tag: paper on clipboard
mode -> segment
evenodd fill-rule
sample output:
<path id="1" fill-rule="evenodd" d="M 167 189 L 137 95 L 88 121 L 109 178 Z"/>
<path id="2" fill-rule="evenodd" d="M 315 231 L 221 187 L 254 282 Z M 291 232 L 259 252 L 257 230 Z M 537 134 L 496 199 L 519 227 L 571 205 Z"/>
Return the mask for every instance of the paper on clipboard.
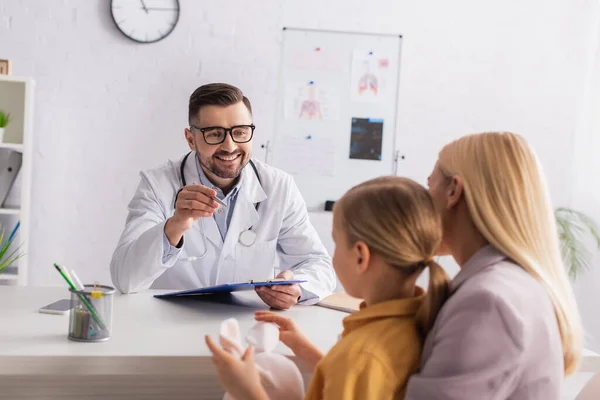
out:
<path id="1" fill-rule="evenodd" d="M 238 291 L 254 290 L 254 288 L 262 286 L 287 285 L 306 282 L 306 280 L 293 280 L 271 279 L 270 280 L 260 281 L 254 281 L 252 280 L 248 282 L 228 284 L 223 284 L 209 287 L 186 290 L 153 295 L 157 298 L 178 297 L 201 295 L 206 295 L 220 293 L 228 293 Z"/>

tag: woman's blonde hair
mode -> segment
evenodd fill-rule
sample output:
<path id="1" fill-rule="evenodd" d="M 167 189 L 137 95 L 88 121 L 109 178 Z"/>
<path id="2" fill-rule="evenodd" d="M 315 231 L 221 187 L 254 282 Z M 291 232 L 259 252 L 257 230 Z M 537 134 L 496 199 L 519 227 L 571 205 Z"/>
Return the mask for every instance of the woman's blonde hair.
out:
<path id="1" fill-rule="evenodd" d="M 429 288 L 424 302 L 417 314 L 417 319 L 420 332 L 424 337 L 431 328 L 440 309 L 449 294 L 449 282 L 446 273 L 433 259 L 441 243 L 442 236 L 441 221 L 430 194 L 424 187 L 407 178 L 390 176 L 369 180 L 350 189 L 335 205 L 339 227 L 345 235 L 350 246 L 358 242 L 364 242 L 372 253 L 376 254 L 407 277 L 422 271 L 429 265 Z"/>
<path id="2" fill-rule="evenodd" d="M 583 331 L 575 299 L 564 267 L 559 245 L 556 223 L 544 175 L 536 155 L 521 136 L 506 132 L 489 132 L 465 136 L 445 146 L 440 153 L 438 165 L 442 173 L 448 177 L 459 176 L 464 183 L 464 197 L 471 217 L 476 227 L 488 242 L 542 283 L 548 292 L 554 307 L 562 340 L 565 375 L 575 372 L 580 359 L 583 342 Z"/>

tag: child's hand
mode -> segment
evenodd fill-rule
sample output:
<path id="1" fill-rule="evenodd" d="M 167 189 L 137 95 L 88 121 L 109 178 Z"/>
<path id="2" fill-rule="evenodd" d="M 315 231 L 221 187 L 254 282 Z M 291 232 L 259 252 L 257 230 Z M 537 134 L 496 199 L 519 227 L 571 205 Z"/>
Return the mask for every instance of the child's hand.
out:
<path id="1" fill-rule="evenodd" d="M 257 311 L 255 314 L 255 320 L 262 322 L 268 322 L 276 324 L 279 328 L 279 337 L 281 341 L 293 351 L 304 345 L 308 340 L 293 320 L 277 313 L 265 311 Z"/>
<path id="2" fill-rule="evenodd" d="M 252 400 L 268 400 L 268 396 L 265 391 L 260 382 L 260 377 L 254 363 L 254 351 L 252 346 L 248 347 L 241 360 L 235 357 L 227 351 L 214 343 L 208 335 L 205 338 L 206 343 L 213 356 L 212 358 L 217 370 L 218 379 L 223 389 L 237 400 L 241 400 L 245 399 Z"/>
<path id="3" fill-rule="evenodd" d="M 257 311 L 255 314 L 255 320 L 262 322 L 268 322 L 276 324 L 279 328 L 280 340 L 293 351 L 295 355 L 303 359 L 308 365 L 310 369 L 313 369 L 323 356 L 323 355 L 302 332 L 294 321 L 277 313 L 265 311 Z"/>

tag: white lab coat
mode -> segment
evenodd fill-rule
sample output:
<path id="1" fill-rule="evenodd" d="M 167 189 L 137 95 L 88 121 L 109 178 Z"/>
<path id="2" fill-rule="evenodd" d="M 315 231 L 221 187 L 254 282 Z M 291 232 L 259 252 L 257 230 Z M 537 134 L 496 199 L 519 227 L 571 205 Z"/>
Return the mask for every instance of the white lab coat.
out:
<path id="1" fill-rule="evenodd" d="M 226 283 L 244 282 L 250 280 L 262 280 L 274 277 L 274 266 L 278 254 L 280 270 L 291 269 L 296 279 L 305 279 L 309 282 L 301 284 L 303 295 L 301 301 L 313 303 L 333 292 L 336 281 L 330 257 L 310 222 L 304 201 L 291 176 L 280 170 L 254 159 L 262 183 L 262 187 L 249 163 L 243 170 L 241 185 L 225 240 L 221 236 L 213 217 L 203 219 L 204 233 L 199 219 L 185 234 L 181 255 L 167 260 L 163 263 L 163 238 L 165 221 L 174 214 L 175 197 L 182 185 L 179 172 L 183 157 L 177 161 L 169 161 L 161 167 L 141 172 L 141 179 L 136 192 L 128 207 L 129 211 L 125 227 L 111 262 L 111 274 L 114 285 L 123 293 L 134 292 L 150 288 L 171 289 L 191 289 Z M 187 160 L 184 171 L 187 183 L 199 183 L 198 173 L 195 161 L 196 153 L 191 153 Z M 250 248 L 240 244 L 238 240 L 240 233 L 251 227 L 256 234 L 256 242 Z M 205 244 L 207 253 L 204 258 L 193 261 L 180 260 L 179 257 L 200 256 L 205 252 Z M 254 205 L 261 202 L 257 213 Z"/>

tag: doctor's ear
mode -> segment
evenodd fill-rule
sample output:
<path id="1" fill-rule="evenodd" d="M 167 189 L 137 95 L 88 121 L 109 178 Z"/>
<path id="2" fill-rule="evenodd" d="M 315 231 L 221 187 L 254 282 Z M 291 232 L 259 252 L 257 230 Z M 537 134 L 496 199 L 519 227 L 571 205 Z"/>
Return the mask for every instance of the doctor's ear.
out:
<path id="1" fill-rule="evenodd" d="M 185 137 L 189 147 L 191 151 L 194 151 L 196 149 L 195 142 L 195 138 L 193 133 L 187 128 L 185 128 Z"/>
<path id="2" fill-rule="evenodd" d="M 360 274 L 364 273 L 368 268 L 370 260 L 370 251 L 366 243 L 362 242 L 357 242 L 354 246 L 353 252 L 355 256 L 356 261 L 357 271 Z"/>

